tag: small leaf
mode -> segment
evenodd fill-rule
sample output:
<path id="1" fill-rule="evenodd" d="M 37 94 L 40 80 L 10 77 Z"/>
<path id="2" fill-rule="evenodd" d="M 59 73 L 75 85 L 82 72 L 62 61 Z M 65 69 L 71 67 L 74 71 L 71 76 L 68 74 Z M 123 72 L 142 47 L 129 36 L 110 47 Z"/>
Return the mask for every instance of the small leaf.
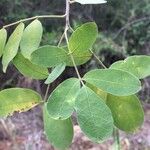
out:
<path id="1" fill-rule="evenodd" d="M 63 63 L 55 67 L 49 75 L 45 82 L 45 84 L 49 84 L 56 80 L 62 73 L 65 69 L 66 65 L 67 64 Z"/>
<path id="2" fill-rule="evenodd" d="M 31 59 L 30 58 L 30 57 L 33 51 L 35 51 L 39 46 L 41 41 L 43 30 L 42 25 L 40 21 L 36 19 L 37 20 L 35 20 L 32 22 L 25 28 L 22 39 L 20 44 L 21 52 L 25 58 Z"/>
<path id="3" fill-rule="evenodd" d="M 93 22 L 88 22 L 90 23 L 86 23 L 81 26 L 82 27 L 77 28 L 73 34 L 71 36 L 69 40 L 69 46 L 68 46 L 70 51 L 74 53 L 75 51 L 77 55 L 79 53 L 77 52 L 83 51 L 81 52 L 88 51 L 90 49 L 96 40 L 98 33 L 97 25 Z"/>
<path id="4" fill-rule="evenodd" d="M 43 111 L 44 128 L 46 135 L 50 143 L 56 147 L 60 149 L 64 149 L 68 148 L 72 141 L 73 135 L 73 126 L 70 118 L 69 118 L 65 120 L 56 120 L 51 118 L 48 113 L 46 105 L 45 104 Z"/>
<path id="5" fill-rule="evenodd" d="M 24 59 L 23 55 L 20 53 L 19 52 L 13 60 L 13 63 L 18 70 L 25 76 L 30 77 L 34 79 L 44 79 L 48 77 L 48 69 L 34 64 L 32 62 L 25 58 Z"/>
<path id="6" fill-rule="evenodd" d="M 106 101 L 107 99 L 107 93 L 98 88 L 91 84 L 90 83 L 86 83 L 87 88 L 88 87 L 96 93 L 101 99 Z"/>
<path id="7" fill-rule="evenodd" d="M 77 95 L 80 88 L 80 81 L 78 79 L 74 78 L 71 78 L 66 80 L 57 87 L 52 93 L 48 99 L 48 103 L 47 106 L 48 112 L 52 118 L 57 119 L 65 119 L 70 117 L 72 113 L 73 113 L 75 100 Z"/>
<path id="8" fill-rule="evenodd" d="M 19 46 L 22 36 L 24 28 L 24 24 L 22 23 L 20 23 L 16 28 L 9 38 L 4 50 L 3 55 L 2 61 L 3 67 L 3 72 L 6 72 L 6 70 L 8 66 L 8 65 L 13 59 L 16 55 L 18 51 Z"/>
<path id="9" fill-rule="evenodd" d="M 121 70 L 109 69 L 96 69 L 91 71 L 86 74 L 85 75 L 83 79 L 87 82 L 94 85 L 95 86 L 108 93 L 119 96 L 124 96 L 131 95 L 136 93 L 141 89 L 141 85 L 140 81 L 136 77 L 129 73 Z"/>
<path id="10" fill-rule="evenodd" d="M 41 47 L 32 53 L 31 57 L 31 61 L 34 63 L 44 67 L 54 67 L 60 64 L 65 62 L 67 55 L 67 54 L 64 49 L 54 46 L 53 46 L 48 45 L 46 46 Z"/>
<path id="11" fill-rule="evenodd" d="M 120 97 L 109 94 L 108 93 L 107 100 L 107 104 L 109 107 L 111 109 L 114 120 L 115 125 L 120 129 L 127 132 L 133 132 L 137 130 L 142 124 L 144 120 L 144 115 L 143 110 L 140 103 L 138 97 L 134 95 L 124 97 Z"/>
<path id="12" fill-rule="evenodd" d="M 118 61 L 111 65 L 110 68 L 115 69 L 117 69 L 129 72 L 136 76 L 140 79 L 142 79 L 146 77 L 150 76 L 150 56 L 140 55 L 138 56 L 133 56 L 129 57 L 123 61 Z"/>
<path id="13" fill-rule="evenodd" d="M 113 120 L 112 115 L 110 110 L 101 98 L 90 89 L 87 87 L 83 87 L 80 91 L 76 99 L 75 103 L 75 107 L 77 112 L 77 116 L 78 122 L 82 130 L 92 141 L 97 142 L 101 142 L 110 136 L 111 136 L 113 129 Z"/>
<path id="14" fill-rule="evenodd" d="M 19 88 L 9 88 L 11 89 L 7 89 L 0 91 L 0 116 L 3 117 L 9 116 L 13 114 L 15 112 L 23 112 L 28 110 L 35 106 L 41 102 L 41 96 L 37 93 L 34 91 L 29 89 Z"/>
<path id="15" fill-rule="evenodd" d="M 77 2 L 81 4 L 102 4 L 108 2 L 105 0 L 74 0 Z"/>
<path id="16" fill-rule="evenodd" d="M 0 58 L 2 56 L 4 48 L 6 43 L 7 37 L 7 33 L 6 28 L 5 30 L 4 28 L 0 30 Z"/>

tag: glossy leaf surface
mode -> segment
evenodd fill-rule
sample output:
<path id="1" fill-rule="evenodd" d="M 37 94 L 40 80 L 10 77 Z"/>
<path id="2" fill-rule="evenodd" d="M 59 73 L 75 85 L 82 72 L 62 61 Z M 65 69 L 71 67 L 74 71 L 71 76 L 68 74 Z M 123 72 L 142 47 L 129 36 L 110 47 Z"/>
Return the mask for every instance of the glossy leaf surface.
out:
<path id="1" fill-rule="evenodd" d="M 114 63 L 115 64 L 112 64 L 110 68 L 114 69 L 118 69 L 126 71 L 131 73 L 136 76 L 140 79 L 142 79 L 148 76 L 150 76 L 150 56 L 141 55 L 137 56 L 139 55 L 135 56 L 133 56 L 129 57 L 123 61 L 119 61 Z"/>
<path id="2" fill-rule="evenodd" d="M 30 77 L 34 79 L 43 79 L 47 78 L 49 73 L 48 74 L 48 69 L 44 67 L 39 66 L 32 63 L 32 62 L 25 58 L 24 57 L 21 53 L 18 53 L 15 58 L 14 57 L 13 63 L 18 70 L 25 76 Z"/>
<path id="3" fill-rule="evenodd" d="M 48 112 L 52 118 L 57 119 L 65 119 L 70 117 L 72 113 L 73 113 L 75 100 L 79 90 L 80 90 L 80 81 L 78 79 L 74 78 L 70 78 L 61 83 L 52 93 L 48 99 L 48 103 L 47 106 Z"/>
<path id="4" fill-rule="evenodd" d="M 111 109 L 114 120 L 115 125 L 120 129 L 127 132 L 133 132 L 137 130 L 142 124 L 144 120 L 144 115 L 142 107 L 138 98 L 134 95 L 130 96 L 120 97 L 109 94 L 108 93 L 107 100 L 107 104 L 109 107 Z"/>
<path id="5" fill-rule="evenodd" d="M 0 91 L 0 116 L 2 117 L 6 117 L 11 115 L 15 112 L 23 112 L 28 110 L 35 106 L 41 102 L 41 96 L 37 93 L 34 91 L 29 89 L 19 88 L 9 88 L 11 89 L 7 89 Z"/>
<path id="6" fill-rule="evenodd" d="M 141 89 L 141 85 L 140 81 L 136 77 L 129 73 L 121 70 L 109 69 L 96 69 L 91 71 L 86 74 L 85 75 L 83 79 L 89 83 L 92 84 L 98 88 L 99 88 L 108 93 L 110 93 L 114 95 L 120 96 L 124 96 L 131 95 L 136 93 Z"/>
<path id="7" fill-rule="evenodd" d="M 111 136 L 113 129 L 113 120 L 112 115 L 110 110 L 101 98 L 90 89 L 89 88 L 84 86 L 80 91 L 77 98 L 76 97 L 75 106 L 76 109 L 78 122 L 82 130 L 91 140 L 99 143 L 100 142 L 101 142 L 110 136 Z"/>
<path id="8" fill-rule="evenodd" d="M 24 28 L 24 24 L 22 23 L 20 23 L 16 28 L 9 38 L 4 50 L 3 55 L 2 61 L 3 67 L 3 72 L 6 72 L 6 70 L 8 66 L 8 65 L 13 59 L 16 55 L 18 51 L 19 46 L 22 36 Z"/>
<path id="9" fill-rule="evenodd" d="M 35 51 L 39 46 L 41 41 L 43 30 L 42 25 L 40 21 L 36 19 L 37 20 L 35 20 L 32 22 L 25 28 L 22 39 L 20 44 L 21 52 L 25 58 L 31 59 L 30 58 L 30 57 L 33 51 Z"/>
<path id="10" fill-rule="evenodd" d="M 51 118 L 48 113 L 46 105 L 45 104 L 43 111 L 44 128 L 46 135 L 50 143 L 56 147 L 60 149 L 64 149 L 68 148 L 72 141 L 73 135 L 73 126 L 70 118 L 69 118 L 65 120 L 56 120 Z"/>

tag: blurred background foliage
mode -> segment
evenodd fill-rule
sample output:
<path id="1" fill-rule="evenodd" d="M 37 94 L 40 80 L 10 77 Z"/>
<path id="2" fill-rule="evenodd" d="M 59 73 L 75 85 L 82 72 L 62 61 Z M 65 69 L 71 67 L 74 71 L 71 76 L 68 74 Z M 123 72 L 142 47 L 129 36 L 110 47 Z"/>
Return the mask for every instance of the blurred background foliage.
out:
<path id="1" fill-rule="evenodd" d="M 99 31 L 99 35 L 97 40 L 94 46 L 95 53 L 99 56 L 106 66 L 108 66 L 114 62 L 118 60 L 123 59 L 131 55 L 142 54 L 150 55 L 150 0 L 125 0 L 108 0 L 108 4 L 98 5 L 81 5 L 77 3 L 72 4 L 71 9 L 70 15 L 71 21 L 71 26 L 74 28 L 85 22 L 94 20 L 98 25 Z M 20 19 L 37 15 L 50 14 L 64 14 L 65 10 L 65 1 L 63 0 L 16 0 L 0 0 L 0 26 L 16 21 Z M 63 32 L 65 23 L 63 19 L 44 19 L 40 21 L 42 21 L 44 29 L 44 34 L 42 44 L 52 44 L 56 45 Z M 84 75 L 85 70 L 91 68 L 99 67 L 98 63 L 93 60 L 79 68 Z M 14 28 L 9 28 L 9 34 L 13 29 Z M 70 73 L 67 77 L 73 75 Z"/>

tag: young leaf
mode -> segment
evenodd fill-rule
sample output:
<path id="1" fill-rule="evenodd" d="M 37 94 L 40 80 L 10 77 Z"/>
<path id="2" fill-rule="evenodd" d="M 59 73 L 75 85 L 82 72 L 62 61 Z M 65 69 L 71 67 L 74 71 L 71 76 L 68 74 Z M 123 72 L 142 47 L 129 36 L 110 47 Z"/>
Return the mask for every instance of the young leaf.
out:
<path id="1" fill-rule="evenodd" d="M 46 105 L 45 104 L 43 111 L 44 128 L 46 135 L 50 143 L 56 147 L 60 149 L 64 149 L 68 148 L 72 141 L 73 135 L 73 126 L 70 118 L 69 118 L 65 120 L 56 120 L 50 117 L 48 113 Z"/>
<path id="2" fill-rule="evenodd" d="M 102 4 L 108 2 L 105 0 L 74 0 L 77 2 L 81 4 Z"/>
<path id="3" fill-rule="evenodd" d="M 98 33 L 97 25 L 93 22 L 90 22 L 83 24 L 81 27 L 77 28 L 73 34 L 71 36 L 69 40 L 69 45 L 68 47 L 71 52 L 76 52 L 77 55 L 81 50 L 81 52 L 88 51 L 92 46 L 96 40 Z"/>
<path id="4" fill-rule="evenodd" d="M 76 99 L 75 103 L 75 107 L 77 112 L 77 116 L 78 122 L 83 132 L 92 140 L 99 143 L 100 142 L 101 142 L 110 136 L 111 136 L 113 129 L 113 120 L 112 115 L 110 110 L 101 98 L 90 89 L 88 87 L 84 86 L 80 91 Z"/>
<path id="5" fill-rule="evenodd" d="M 150 56 L 140 55 L 138 56 L 133 56 L 129 57 L 123 61 L 118 61 L 111 65 L 110 68 L 115 69 L 123 70 L 131 73 L 136 76 L 140 79 L 142 79 L 148 76 L 150 76 Z"/>
<path id="6" fill-rule="evenodd" d="M 4 48 L 6 43 L 7 37 L 7 33 L 6 28 L 5 30 L 4 28 L 0 30 L 0 58 L 2 56 Z"/>
<path id="7" fill-rule="evenodd" d="M 63 63 L 55 67 L 49 75 L 45 82 L 45 84 L 50 84 L 51 83 L 59 77 L 65 69 L 66 65 L 67 64 Z"/>
<path id="8" fill-rule="evenodd" d="M 40 21 L 36 19 L 37 20 L 35 20 L 32 22 L 25 28 L 22 39 L 20 44 L 21 52 L 25 58 L 26 58 L 30 59 L 31 53 L 36 50 L 39 46 L 41 41 L 43 30 L 42 25 Z"/>
<path id="9" fill-rule="evenodd" d="M 66 80 L 57 87 L 52 93 L 48 99 L 47 107 L 48 111 L 48 112 L 52 118 L 57 119 L 65 119 L 70 117 L 72 113 L 73 113 L 75 100 L 77 95 L 80 88 L 80 81 L 78 79 L 74 78 L 71 78 Z"/>
<path id="10" fill-rule="evenodd" d="M 106 101 L 107 99 L 107 93 L 103 91 L 95 86 L 89 83 L 86 83 L 87 88 L 88 87 L 96 93 L 101 99 Z"/>
<path id="11" fill-rule="evenodd" d="M 21 53 L 18 53 L 14 59 L 13 58 L 13 63 L 18 70 L 25 76 L 30 77 L 34 79 L 43 79 L 47 78 L 49 73 L 48 74 L 48 69 L 44 67 L 39 66 L 32 63 L 32 62 L 25 58 L 24 57 Z"/>
<path id="12" fill-rule="evenodd" d="M 121 70 L 109 69 L 96 69 L 91 71 L 86 74 L 85 75 L 83 79 L 87 82 L 94 85 L 95 86 L 100 89 L 107 92 L 108 93 L 119 96 L 124 96 L 131 95 L 136 93 L 141 89 L 141 85 L 140 81 L 136 77 L 129 73 Z"/>
<path id="13" fill-rule="evenodd" d="M 107 100 L 107 104 L 109 107 L 111 109 L 114 120 L 115 125 L 120 129 L 127 132 L 133 132 L 137 130 L 142 124 L 144 120 L 144 115 L 143 110 L 140 103 L 138 97 L 134 95 L 124 97 L 120 97 L 109 94 L 108 93 Z"/>
<path id="14" fill-rule="evenodd" d="M 6 72 L 6 70 L 8 66 L 8 65 L 13 59 L 16 55 L 18 51 L 19 46 L 22 36 L 24 28 L 24 24 L 22 23 L 20 23 L 16 28 L 9 38 L 4 50 L 2 60 L 3 68 L 3 72 Z"/>
<path id="15" fill-rule="evenodd" d="M 0 91 L 0 116 L 3 117 L 9 116 L 13 114 L 15 112 L 23 112 L 28 110 L 35 106 L 41 102 L 41 96 L 37 93 L 34 91 L 29 89 L 19 88 L 9 88 L 11 89 L 7 89 Z"/>
<path id="16" fill-rule="evenodd" d="M 64 49 L 54 46 L 46 45 L 48 46 L 45 46 L 41 47 L 32 53 L 31 57 L 31 61 L 34 63 L 44 67 L 54 67 L 60 64 L 60 63 L 64 63 L 66 59 L 67 55 L 67 54 Z"/>

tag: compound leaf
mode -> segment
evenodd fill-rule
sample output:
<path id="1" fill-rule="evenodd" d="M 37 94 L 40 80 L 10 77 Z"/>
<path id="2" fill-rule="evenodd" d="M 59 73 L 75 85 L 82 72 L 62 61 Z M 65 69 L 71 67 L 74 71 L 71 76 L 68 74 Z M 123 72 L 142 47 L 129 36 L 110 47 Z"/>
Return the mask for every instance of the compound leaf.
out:
<path id="1" fill-rule="evenodd" d="M 150 76 L 150 56 L 140 55 L 138 56 L 133 56 L 129 57 L 123 61 L 118 61 L 111 65 L 110 68 L 115 69 L 123 70 L 131 73 L 140 79 L 142 79 L 148 76 Z"/>
<path id="2" fill-rule="evenodd" d="M 41 97 L 38 93 L 34 91 L 29 89 L 19 88 L 9 88 L 11 89 L 7 89 L 0 91 L 0 115 L 1 117 L 5 117 L 11 115 L 15 112 L 23 112 L 28 110 L 35 106 L 41 102 Z"/>
<path id="3" fill-rule="evenodd" d="M 72 113 L 73 113 L 75 100 L 77 95 L 80 88 L 80 81 L 78 79 L 74 78 L 71 78 L 66 80 L 57 87 L 52 93 L 48 99 L 48 103 L 47 106 L 48 112 L 52 118 L 57 119 L 65 119 L 70 117 Z"/>
<path id="4" fill-rule="evenodd" d="M 133 75 L 127 72 L 121 70 L 109 69 L 96 69 L 91 71 L 86 74 L 85 75 L 83 79 L 87 82 L 94 85 L 95 86 L 108 93 L 119 96 L 125 96 L 134 94 L 138 92 L 141 88 L 141 84 L 139 80 Z"/>
<path id="5" fill-rule="evenodd" d="M 21 53 L 18 53 L 13 60 L 13 63 L 18 70 L 25 76 L 30 77 L 34 79 L 44 79 L 48 77 L 48 69 L 44 67 L 39 66 L 34 64 L 29 60 L 24 57 Z"/>
<path id="6" fill-rule="evenodd" d="M 31 53 L 36 50 L 39 46 L 41 41 L 43 30 L 42 25 L 40 21 L 36 19 L 37 20 L 35 20 L 32 22 L 25 28 L 22 39 L 20 44 L 21 52 L 25 58 L 26 58 L 30 59 Z"/>
<path id="7" fill-rule="evenodd" d="M 55 46 L 47 45 L 45 46 L 43 46 L 39 48 L 35 51 L 32 53 L 31 57 L 31 61 L 34 63 L 44 67 L 54 67 L 60 64 L 65 62 L 67 55 L 66 51 L 63 49 Z"/>
<path id="8" fill-rule="evenodd" d="M 74 0 L 77 2 L 81 4 L 102 4 L 108 2 L 105 0 Z"/>
<path id="9" fill-rule="evenodd" d="M 19 46 L 22 36 L 24 28 L 24 24 L 22 23 L 20 23 L 16 28 L 9 38 L 4 50 L 3 55 L 2 61 L 3 67 L 3 72 L 6 72 L 7 67 L 11 60 L 13 60 L 13 59 L 16 55 L 18 51 Z"/>
<path id="10" fill-rule="evenodd" d="M 6 28 L 5 30 L 4 28 L 0 30 L 0 58 L 2 56 L 4 48 L 6 43 L 7 37 L 7 33 Z"/>
<path id="11" fill-rule="evenodd" d="M 75 51 L 77 55 L 81 50 L 81 52 L 88 51 L 92 46 L 96 40 L 98 33 L 97 25 L 93 22 L 89 22 L 84 24 L 83 25 L 75 30 L 71 36 L 69 40 L 69 44 L 68 47 L 70 51 L 74 53 Z"/>
<path id="12" fill-rule="evenodd" d="M 65 69 L 66 65 L 67 64 L 63 63 L 55 67 L 49 75 L 45 82 L 45 84 L 50 84 L 51 83 L 59 77 Z"/>
<path id="13" fill-rule="evenodd" d="M 115 125 L 120 129 L 127 132 L 133 132 L 137 130 L 142 124 L 144 120 L 144 115 L 143 110 L 140 103 L 139 99 L 134 95 L 122 97 L 116 96 L 109 94 L 108 93 L 107 100 L 107 104 L 109 107 L 111 109 L 114 120 Z"/>
<path id="14" fill-rule="evenodd" d="M 101 142 L 110 136 L 111 136 L 113 129 L 113 120 L 112 115 L 110 110 L 101 98 L 90 89 L 89 88 L 84 86 L 80 91 L 76 99 L 75 103 L 75 107 L 76 109 L 78 122 L 83 132 L 92 140 L 99 143 L 100 142 Z"/>
<path id="15" fill-rule="evenodd" d="M 43 111 L 44 128 L 46 135 L 50 143 L 56 147 L 60 149 L 64 149 L 68 148 L 72 141 L 73 135 L 73 126 L 71 120 L 71 118 L 69 118 L 65 120 L 56 120 L 52 118 L 51 117 L 48 113 L 46 105 L 45 104 Z"/>

